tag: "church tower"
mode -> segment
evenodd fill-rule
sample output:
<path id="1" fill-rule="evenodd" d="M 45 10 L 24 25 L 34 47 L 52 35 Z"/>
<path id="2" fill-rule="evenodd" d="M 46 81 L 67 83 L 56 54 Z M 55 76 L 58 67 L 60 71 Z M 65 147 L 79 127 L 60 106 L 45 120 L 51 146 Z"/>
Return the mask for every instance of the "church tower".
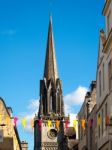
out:
<path id="1" fill-rule="evenodd" d="M 65 118 L 64 113 L 64 105 L 62 91 L 62 87 L 61 80 L 59 79 L 57 67 L 56 56 L 55 51 L 53 34 L 52 25 L 52 19 L 50 16 L 50 19 L 48 33 L 47 45 L 46 52 L 45 66 L 44 71 L 43 80 L 40 80 L 40 96 L 39 111 L 37 116 L 35 116 L 34 129 L 34 150 L 65 150 L 64 143 L 64 122 Z M 60 122 L 59 129 L 56 128 L 56 124 L 57 120 Z"/>

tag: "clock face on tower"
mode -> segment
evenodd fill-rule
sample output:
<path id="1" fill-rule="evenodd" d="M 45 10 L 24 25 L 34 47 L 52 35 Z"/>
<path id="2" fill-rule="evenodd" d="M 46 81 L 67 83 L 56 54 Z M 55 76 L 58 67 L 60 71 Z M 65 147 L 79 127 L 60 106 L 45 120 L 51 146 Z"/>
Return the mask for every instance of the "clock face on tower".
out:
<path id="1" fill-rule="evenodd" d="M 50 129 L 47 134 L 50 139 L 55 139 L 57 136 L 57 130 L 55 129 Z"/>

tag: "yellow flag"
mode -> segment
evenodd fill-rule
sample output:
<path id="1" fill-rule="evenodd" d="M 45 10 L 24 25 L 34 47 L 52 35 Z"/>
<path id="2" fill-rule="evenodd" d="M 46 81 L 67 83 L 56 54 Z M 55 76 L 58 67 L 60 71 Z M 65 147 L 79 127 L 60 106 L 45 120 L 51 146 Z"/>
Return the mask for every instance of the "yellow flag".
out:
<path id="1" fill-rule="evenodd" d="M 6 118 L 6 124 L 9 125 L 10 123 L 10 117 L 8 115 Z"/>
<path id="2" fill-rule="evenodd" d="M 78 121 L 76 120 L 73 121 L 73 126 L 76 131 Z"/>
<path id="3" fill-rule="evenodd" d="M 48 127 L 50 128 L 52 124 L 51 120 L 48 120 Z"/>
<path id="4" fill-rule="evenodd" d="M 2 120 L 3 122 L 2 117 L 3 117 L 0 113 L 0 124 L 2 124 Z"/>
<path id="5" fill-rule="evenodd" d="M 80 120 L 82 121 L 82 127 L 85 131 L 86 125 L 86 120 L 84 119 Z"/>
<path id="6" fill-rule="evenodd" d="M 59 131 L 60 124 L 60 121 L 58 119 L 56 122 L 56 127 Z"/>
<path id="7" fill-rule="evenodd" d="M 33 118 L 30 122 L 31 127 L 34 128 L 34 120 Z"/>
<path id="8" fill-rule="evenodd" d="M 100 116 L 98 116 L 98 120 L 96 121 L 98 121 L 98 125 L 101 125 L 101 121 L 102 121 Z"/>
<path id="9" fill-rule="evenodd" d="M 23 128 L 26 128 L 26 124 L 27 122 L 26 118 L 23 118 L 22 120 L 22 124 Z"/>

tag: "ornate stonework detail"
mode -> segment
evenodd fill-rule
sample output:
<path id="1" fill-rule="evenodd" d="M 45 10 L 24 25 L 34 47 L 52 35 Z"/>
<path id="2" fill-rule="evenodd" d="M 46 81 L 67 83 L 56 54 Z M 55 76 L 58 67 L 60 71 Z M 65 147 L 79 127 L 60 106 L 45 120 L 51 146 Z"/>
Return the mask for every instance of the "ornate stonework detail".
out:
<path id="1" fill-rule="evenodd" d="M 48 134 L 48 138 L 53 139 L 55 139 L 56 138 L 58 133 L 57 134 L 57 130 L 53 129 L 51 129 L 50 131 L 49 129 L 47 136 Z"/>
<path id="2" fill-rule="evenodd" d="M 44 76 L 43 80 L 40 81 L 40 100 L 38 116 L 35 117 L 34 133 L 34 137 L 35 141 L 34 150 L 64 150 L 64 145 L 63 141 L 64 137 L 64 125 L 63 121 L 64 115 L 64 105 L 62 91 L 62 85 L 61 81 L 58 76 L 57 66 L 56 59 L 55 51 L 54 46 L 54 42 L 52 28 L 52 19 L 50 18 L 49 28 L 48 35 L 47 47 L 46 54 L 45 66 L 44 71 Z M 60 124 L 59 131 L 57 131 L 56 126 L 56 120 L 60 119 Z M 40 119 L 42 119 L 43 123 L 40 131 L 40 128 L 37 122 L 39 122 Z M 49 128 L 47 122 L 49 119 L 52 123 L 52 124 Z"/>
<path id="3" fill-rule="evenodd" d="M 57 65 L 55 52 L 54 45 L 53 35 L 52 28 L 52 19 L 50 18 L 49 28 L 48 35 L 47 47 L 46 52 L 46 56 L 44 72 L 44 79 L 40 81 L 40 98 L 39 113 L 39 117 L 42 116 L 47 116 L 45 115 L 52 116 L 57 115 L 64 116 L 64 107 L 62 91 L 62 85 L 60 79 L 58 77 Z"/>
<path id="4" fill-rule="evenodd" d="M 42 145 L 44 147 L 58 147 L 58 143 L 54 142 L 43 142 Z"/>

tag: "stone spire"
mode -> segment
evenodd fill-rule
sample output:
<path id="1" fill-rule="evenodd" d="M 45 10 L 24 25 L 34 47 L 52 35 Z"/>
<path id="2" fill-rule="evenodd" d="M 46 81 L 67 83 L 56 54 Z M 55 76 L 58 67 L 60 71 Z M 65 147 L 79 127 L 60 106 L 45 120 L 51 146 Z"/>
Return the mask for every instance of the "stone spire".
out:
<path id="1" fill-rule="evenodd" d="M 55 51 L 54 44 L 53 34 L 52 29 L 52 19 L 50 16 L 49 28 L 48 32 L 48 36 L 46 52 L 46 56 L 44 72 L 44 79 L 40 81 L 40 100 L 39 111 L 38 115 L 39 117 L 46 116 L 58 115 L 59 116 L 64 116 L 64 105 L 62 91 L 62 86 L 61 81 L 58 77 L 57 67 Z"/>
<path id="2" fill-rule="evenodd" d="M 54 41 L 52 27 L 52 17 L 50 17 L 49 27 L 48 34 L 47 44 L 46 53 L 45 67 L 44 70 L 44 78 L 46 78 L 47 82 L 49 79 L 53 79 L 53 81 L 57 81 L 56 80 L 58 77 L 57 65 L 55 52 Z"/>

